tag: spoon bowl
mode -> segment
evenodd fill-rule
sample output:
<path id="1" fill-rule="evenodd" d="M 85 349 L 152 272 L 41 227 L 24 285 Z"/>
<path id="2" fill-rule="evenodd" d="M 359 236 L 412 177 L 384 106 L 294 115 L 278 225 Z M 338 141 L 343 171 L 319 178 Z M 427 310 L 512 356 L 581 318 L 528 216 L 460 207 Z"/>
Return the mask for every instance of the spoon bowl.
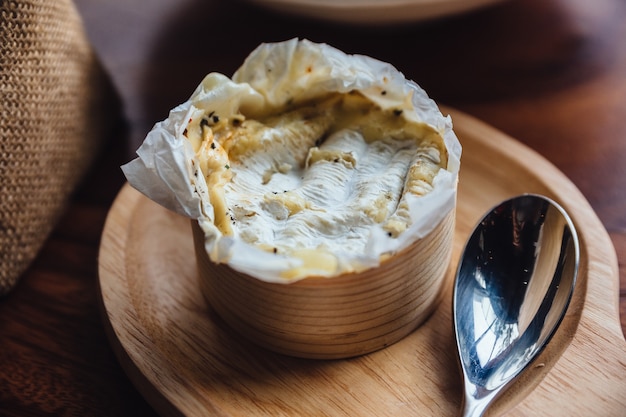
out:
<path id="1" fill-rule="evenodd" d="M 557 329 L 570 302 L 577 276 L 579 260 L 579 242 L 573 223 L 563 208 L 550 199 L 537 195 L 526 194 L 505 201 L 488 212 L 475 228 L 466 245 L 458 269 L 454 288 L 453 305 L 455 333 L 464 382 L 463 416 L 481 416 L 500 393 L 509 386 L 543 349 Z"/>

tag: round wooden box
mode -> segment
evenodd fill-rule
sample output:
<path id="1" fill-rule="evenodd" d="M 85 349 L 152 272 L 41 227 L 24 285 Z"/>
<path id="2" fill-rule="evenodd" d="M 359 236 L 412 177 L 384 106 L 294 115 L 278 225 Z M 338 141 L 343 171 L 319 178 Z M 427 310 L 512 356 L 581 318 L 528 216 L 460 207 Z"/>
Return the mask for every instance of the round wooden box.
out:
<path id="1" fill-rule="evenodd" d="M 332 278 L 310 277 L 289 284 L 269 283 L 236 271 L 226 264 L 216 264 L 209 259 L 204 246 L 204 233 L 194 220 L 192 225 L 201 291 L 211 306 L 224 321 L 239 333 L 258 345 L 276 352 L 303 358 L 332 359 L 351 357 L 379 350 L 403 338 L 423 323 L 438 304 L 451 255 L 455 216 L 453 210 L 432 232 L 398 254 L 382 262 L 380 266 L 358 273 L 346 274 Z"/>

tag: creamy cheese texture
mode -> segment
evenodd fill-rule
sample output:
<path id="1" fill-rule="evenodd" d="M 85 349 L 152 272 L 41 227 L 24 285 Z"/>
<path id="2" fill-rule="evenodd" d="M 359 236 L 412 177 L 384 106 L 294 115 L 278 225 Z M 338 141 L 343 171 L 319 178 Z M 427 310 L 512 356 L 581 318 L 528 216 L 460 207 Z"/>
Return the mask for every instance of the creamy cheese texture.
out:
<path id="1" fill-rule="evenodd" d="M 424 91 L 389 64 L 364 56 L 347 54 L 327 45 L 296 39 L 258 46 L 231 79 L 219 73 L 208 74 L 187 102 L 172 110 L 167 120 L 156 124 L 137 152 L 138 158 L 122 167 L 131 185 L 165 207 L 197 220 L 206 235 L 206 248 L 211 260 L 266 281 L 287 283 L 311 276 L 331 277 L 374 267 L 429 233 L 455 206 L 461 147 L 452 130 L 451 120 L 443 115 Z"/>

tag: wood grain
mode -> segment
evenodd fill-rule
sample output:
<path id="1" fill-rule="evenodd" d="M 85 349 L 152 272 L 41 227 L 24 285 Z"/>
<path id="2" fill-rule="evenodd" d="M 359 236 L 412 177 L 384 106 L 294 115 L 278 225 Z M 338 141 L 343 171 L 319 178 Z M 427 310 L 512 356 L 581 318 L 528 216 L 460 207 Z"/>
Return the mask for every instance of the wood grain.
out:
<path id="1" fill-rule="evenodd" d="M 345 274 L 330 279 L 323 277 L 310 277 L 288 285 L 269 283 L 237 272 L 225 264 L 212 263 L 206 253 L 204 232 L 192 221 L 193 238 L 198 267 L 200 289 L 211 306 L 226 323 L 253 342 L 272 351 L 302 358 L 317 359 L 340 359 L 366 354 L 393 344 L 412 332 L 431 315 L 441 298 L 452 250 L 455 214 L 451 212 L 425 237 L 417 240 L 404 250 L 381 263 L 379 267 L 352 274 Z"/>
<path id="2" fill-rule="evenodd" d="M 450 269 L 443 299 L 431 319 L 404 339 L 382 350 L 352 359 L 327 361 L 298 359 L 266 351 L 238 336 L 212 310 L 201 296 L 193 251 L 193 239 L 188 220 L 167 211 L 126 186 L 119 195 L 107 220 L 100 253 L 100 282 L 113 342 L 129 376 L 162 415 L 287 415 L 372 416 L 453 415 L 460 405 L 461 391 L 451 320 L 451 284 L 454 267 Z M 451 110 L 457 134 L 464 145 L 453 256 L 457 260 L 465 239 L 482 214 L 500 200 L 524 192 L 542 193 L 556 200 L 569 211 L 581 237 L 581 269 L 572 304 L 553 341 L 523 377 L 495 405 L 492 415 L 508 410 L 512 416 L 552 416 L 556 405 L 560 415 L 621 416 L 626 405 L 626 343 L 622 338 L 616 308 L 602 301 L 616 296 L 617 265 L 609 237 L 594 212 L 575 186 L 556 168 L 533 151 L 475 119 Z"/>

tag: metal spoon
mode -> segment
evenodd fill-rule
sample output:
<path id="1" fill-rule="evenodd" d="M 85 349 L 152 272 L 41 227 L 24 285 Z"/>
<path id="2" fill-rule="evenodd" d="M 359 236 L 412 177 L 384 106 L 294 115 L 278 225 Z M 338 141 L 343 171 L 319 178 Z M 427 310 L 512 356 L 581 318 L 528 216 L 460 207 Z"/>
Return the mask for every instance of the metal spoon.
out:
<path id="1" fill-rule="evenodd" d="M 548 198 L 537 195 L 523 195 L 503 202 L 491 210 L 477 225 L 466 245 L 457 273 L 453 300 L 454 322 L 458 351 L 463 372 L 464 386 L 463 416 L 481 416 L 492 402 L 532 361 L 543 349 L 559 326 L 570 301 L 577 275 L 579 259 L 578 239 L 573 223 L 563 208 Z"/>

